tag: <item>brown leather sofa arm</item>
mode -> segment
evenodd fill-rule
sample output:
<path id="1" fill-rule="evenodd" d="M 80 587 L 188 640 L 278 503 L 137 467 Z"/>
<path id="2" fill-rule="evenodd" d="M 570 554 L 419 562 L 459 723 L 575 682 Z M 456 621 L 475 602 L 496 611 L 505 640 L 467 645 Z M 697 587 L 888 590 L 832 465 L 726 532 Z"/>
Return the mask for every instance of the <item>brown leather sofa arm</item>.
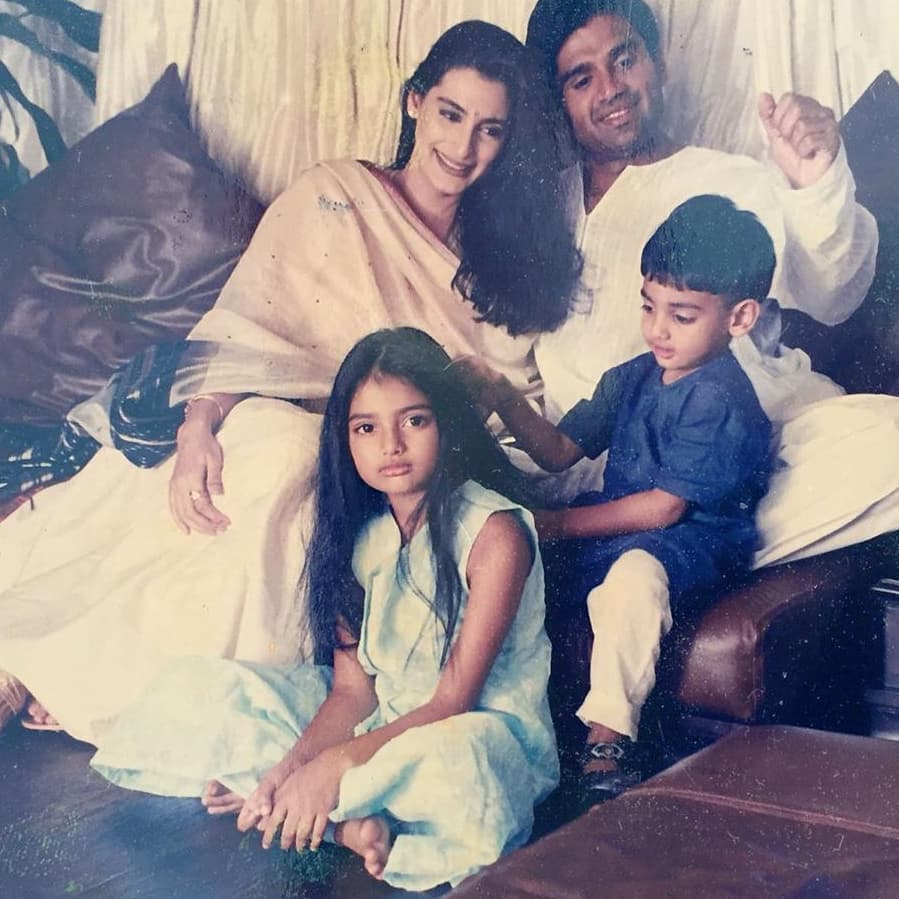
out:
<path id="1" fill-rule="evenodd" d="M 776 717 L 778 709 L 795 701 L 807 687 L 809 673 L 819 670 L 843 603 L 849 601 L 857 571 L 852 552 L 837 552 L 756 572 L 751 582 L 725 595 L 702 614 L 696 624 L 683 626 L 692 639 L 683 642 L 676 633 L 675 642 L 683 645 L 676 695 L 681 703 L 709 715 L 747 722 Z"/>

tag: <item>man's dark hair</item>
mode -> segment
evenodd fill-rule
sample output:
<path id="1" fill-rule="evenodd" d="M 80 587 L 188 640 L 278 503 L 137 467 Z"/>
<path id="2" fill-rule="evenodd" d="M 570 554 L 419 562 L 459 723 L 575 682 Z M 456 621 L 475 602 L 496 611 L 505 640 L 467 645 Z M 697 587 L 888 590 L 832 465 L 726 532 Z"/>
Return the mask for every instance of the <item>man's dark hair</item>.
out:
<path id="1" fill-rule="evenodd" d="M 598 15 L 615 15 L 626 21 L 640 36 L 651 58 L 658 64 L 660 51 L 660 38 L 658 26 L 653 12 L 643 0 L 538 0 L 528 22 L 526 45 L 535 52 L 549 84 L 555 87 L 557 58 L 562 46 L 571 34 Z"/>
<path id="2" fill-rule="evenodd" d="M 767 297 L 771 286 L 776 260 L 773 242 L 767 230 L 752 212 L 738 209 L 730 199 L 716 195 L 699 195 L 679 205 L 659 227 L 645 245 L 641 260 L 641 271 L 644 277 L 665 285 L 723 296 L 730 304 L 749 298 L 761 301 Z"/>

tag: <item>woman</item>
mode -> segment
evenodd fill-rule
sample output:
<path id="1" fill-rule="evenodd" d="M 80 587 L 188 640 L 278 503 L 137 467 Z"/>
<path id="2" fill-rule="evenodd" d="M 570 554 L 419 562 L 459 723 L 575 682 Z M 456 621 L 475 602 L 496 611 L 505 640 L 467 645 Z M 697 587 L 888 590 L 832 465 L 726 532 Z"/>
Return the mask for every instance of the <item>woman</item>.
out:
<path id="1" fill-rule="evenodd" d="M 479 354 L 534 399 L 542 388 L 532 358 L 533 334 L 554 328 L 565 316 L 580 264 L 555 195 L 556 160 L 545 104 L 521 43 L 498 27 L 470 21 L 452 28 L 439 39 L 403 91 L 403 126 L 395 166 L 387 170 L 353 161 L 318 164 L 272 205 L 215 307 L 199 322 L 170 396 L 174 403 L 188 400 L 175 458 L 149 470 L 136 469 L 114 451 L 105 448 L 70 482 L 45 490 L 0 526 L 0 666 L 20 678 L 35 697 L 34 718 L 50 716 L 76 737 L 98 744 L 105 726 L 171 655 L 200 654 L 274 663 L 308 658 L 304 603 L 294 591 L 304 561 L 303 532 L 321 410 L 340 360 L 360 336 L 384 326 L 414 325 L 431 333 L 452 355 Z"/>

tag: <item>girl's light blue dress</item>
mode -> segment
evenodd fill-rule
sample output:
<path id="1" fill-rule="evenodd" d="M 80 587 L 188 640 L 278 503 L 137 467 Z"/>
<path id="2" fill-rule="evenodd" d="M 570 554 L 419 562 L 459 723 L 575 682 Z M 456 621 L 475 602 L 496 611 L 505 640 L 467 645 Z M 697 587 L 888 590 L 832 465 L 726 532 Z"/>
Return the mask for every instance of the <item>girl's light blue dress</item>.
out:
<path id="1" fill-rule="evenodd" d="M 473 711 L 404 732 L 381 748 L 367 763 L 349 771 L 341 780 L 339 804 L 330 817 L 335 822 L 384 812 L 396 819 L 396 837 L 383 877 L 394 886 L 423 891 L 445 882 L 455 883 L 527 840 L 533 823 L 533 808 L 558 782 L 558 759 L 546 694 L 551 650 L 544 629 L 543 573 L 530 514 L 501 496 L 470 480 L 457 490 L 456 558 L 463 588 L 470 550 L 488 517 L 499 510 L 514 513 L 531 536 L 534 558 L 517 615 Z M 114 724 L 91 763 L 100 773 L 121 786 L 165 795 L 199 796 L 207 780 L 216 779 L 243 796 L 249 793 L 263 775 L 286 754 L 325 698 L 330 681 L 330 669 L 312 666 L 278 669 L 231 661 L 190 658 L 175 662 Z M 370 523 L 357 545 L 352 566 L 365 592 L 365 609 L 357 656 L 361 665 L 374 678 L 379 707 L 356 731 L 362 733 L 389 722 L 428 701 L 440 677 L 441 632 L 428 605 L 409 582 L 426 596 L 433 595 L 434 581 L 427 530 L 422 528 L 404 548 L 394 519 L 388 513 Z"/>

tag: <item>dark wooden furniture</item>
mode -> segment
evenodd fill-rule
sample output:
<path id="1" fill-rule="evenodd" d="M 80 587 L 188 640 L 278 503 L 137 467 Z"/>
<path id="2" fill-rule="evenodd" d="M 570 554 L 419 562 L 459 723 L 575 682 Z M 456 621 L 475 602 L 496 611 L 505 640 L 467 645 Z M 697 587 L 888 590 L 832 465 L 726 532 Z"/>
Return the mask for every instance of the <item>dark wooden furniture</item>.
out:
<path id="1" fill-rule="evenodd" d="M 452 895 L 461 899 L 691 899 L 751 899 L 839 897 L 882 899 L 899 895 L 899 744 L 887 740 L 776 726 L 739 728 L 712 746 L 610 802 L 594 807 L 580 818 L 467 880 Z"/>

